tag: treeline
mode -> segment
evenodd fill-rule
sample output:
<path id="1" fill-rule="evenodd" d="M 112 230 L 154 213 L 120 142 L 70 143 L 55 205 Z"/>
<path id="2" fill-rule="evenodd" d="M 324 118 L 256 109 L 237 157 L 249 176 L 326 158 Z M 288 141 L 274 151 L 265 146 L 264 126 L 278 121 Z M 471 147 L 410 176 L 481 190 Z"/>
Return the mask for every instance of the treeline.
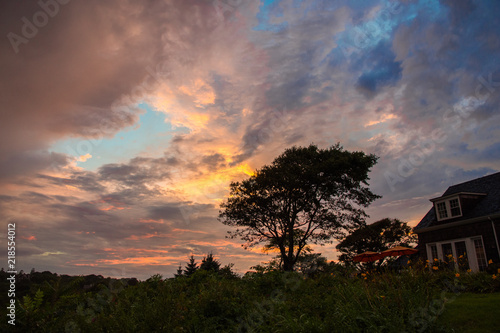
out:
<path id="1" fill-rule="evenodd" d="M 199 264 L 191 257 L 184 268 L 180 267 L 176 277 L 165 278 L 157 274 L 142 282 L 134 278 L 122 279 L 105 278 L 99 275 L 76 276 L 60 275 L 46 271 L 17 274 L 16 281 L 16 326 L 8 325 L 4 311 L 0 332 L 402 332 L 421 332 L 448 331 L 443 327 L 439 327 L 436 320 L 444 310 L 446 303 L 463 292 L 500 292 L 500 278 L 490 272 L 477 273 L 451 270 L 443 263 L 432 263 L 437 269 L 430 269 L 427 263 L 419 261 L 398 270 L 386 268 L 370 271 L 360 271 L 356 267 L 320 260 L 306 272 L 287 272 L 278 268 L 280 264 L 272 261 L 266 266 L 258 266 L 241 277 L 235 274 L 229 265 L 222 267 L 214 257 L 208 254 Z M 2 284 L 6 282 L 7 272 L 0 271 Z"/>
<path id="2" fill-rule="evenodd" d="M 500 279 L 488 273 L 456 272 L 448 269 L 430 270 L 425 263 L 418 263 L 399 271 L 358 272 L 355 268 L 336 264 L 328 264 L 311 275 L 272 269 L 249 272 L 243 276 L 233 274 L 222 274 L 223 269 L 202 269 L 202 263 L 189 275 L 183 274 L 173 278 L 164 278 L 160 275 L 155 275 L 143 282 L 132 279 L 112 279 L 94 275 L 72 277 L 46 272 L 25 274 L 18 279 L 21 293 L 16 295 L 16 327 L 9 326 L 4 319 L 0 325 L 0 331 L 5 332 L 366 332 L 411 332 L 440 331 L 435 319 L 442 313 L 447 302 L 455 296 L 465 291 L 482 292 L 500 291 Z"/>
<path id="3" fill-rule="evenodd" d="M 67 294 L 74 294 L 99 291 L 104 286 L 109 286 L 115 284 L 124 286 L 133 285 L 137 285 L 139 282 L 137 278 L 127 278 L 117 279 L 94 274 L 77 276 L 72 276 L 63 274 L 61 275 L 49 271 L 37 272 L 33 268 L 29 274 L 22 271 L 16 274 L 15 283 L 15 296 L 18 300 L 22 300 L 25 296 L 34 295 L 40 289 L 44 294 L 46 299 L 49 298 L 55 300 Z M 12 275 L 6 272 L 3 268 L 0 271 L 0 284 L 3 290 L 9 290 L 9 281 L 6 279 Z M 1 304 L 8 304 L 8 297 L 7 292 L 0 295 Z"/>
<path id="4" fill-rule="evenodd" d="M 214 257 L 212 253 L 208 253 L 202 260 L 199 265 L 193 255 L 190 256 L 188 261 L 183 270 L 182 265 L 179 265 L 177 272 L 173 275 L 176 277 L 188 277 L 195 273 L 195 272 L 199 270 L 204 271 L 215 273 L 225 277 L 236 277 L 236 274 L 232 271 L 233 263 L 221 267 L 221 263 Z"/>

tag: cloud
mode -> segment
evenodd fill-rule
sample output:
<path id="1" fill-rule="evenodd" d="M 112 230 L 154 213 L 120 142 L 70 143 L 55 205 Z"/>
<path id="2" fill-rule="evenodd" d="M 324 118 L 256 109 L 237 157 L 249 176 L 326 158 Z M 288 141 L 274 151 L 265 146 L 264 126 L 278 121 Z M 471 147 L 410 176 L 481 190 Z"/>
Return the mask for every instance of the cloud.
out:
<path id="1" fill-rule="evenodd" d="M 20 235 L 27 240 L 22 255 L 26 265 L 39 265 L 55 271 L 80 274 L 86 266 L 103 275 L 137 275 L 147 278 L 153 267 L 169 274 L 192 253 L 200 257 L 205 252 L 215 251 L 225 261 L 236 260 L 242 271 L 266 257 L 240 249 L 238 241 L 224 240 L 227 228 L 217 221 L 218 205 L 228 193 L 229 182 L 244 179 L 292 145 L 317 144 L 323 148 L 339 142 L 348 150 L 361 150 L 379 155 L 379 161 L 371 174 L 372 191 L 385 196 L 369 209 L 373 220 L 389 216 L 414 221 L 428 209 L 428 197 L 437 195 L 454 182 L 497 171 L 499 131 L 497 109 L 500 98 L 500 80 L 497 56 L 500 45 L 496 15 L 499 4 L 494 1 L 402 1 L 397 7 L 384 2 L 281 0 L 269 5 L 256 1 L 228 2 L 221 13 L 211 2 L 199 0 L 137 3 L 132 1 L 92 1 L 61 4 L 58 11 L 28 42 L 19 44 L 17 53 L 7 37 L 0 44 L 2 106 L 0 140 L 0 203 L 4 220 L 20 224 Z M 161 149 L 143 150 L 131 155 L 115 135 L 129 128 L 141 126 L 139 102 L 162 115 L 171 129 L 161 133 Z M 41 8 L 37 2 L 1 2 L 0 33 L 23 35 L 23 17 L 30 21 Z M 102 142 L 116 144 L 119 160 L 99 164 L 99 154 L 82 148 Z M 77 140 L 80 150 L 72 156 L 51 150 L 57 142 L 70 139 Z M 397 183 L 390 186 L 386 173 L 399 177 Z M 141 138 L 133 137 L 134 144 L 141 145 Z"/>
<path id="2" fill-rule="evenodd" d="M 358 79 L 356 86 L 366 97 L 373 97 L 383 86 L 390 85 L 394 86 L 401 77 L 401 63 L 394 61 L 395 56 L 390 49 L 390 45 L 384 43 L 380 43 L 373 51 L 373 53 L 367 54 L 365 58 L 361 60 L 359 65 L 362 69 L 363 73 Z"/>
<path id="3" fill-rule="evenodd" d="M 132 2 L 112 1 L 105 4 L 97 1 L 84 2 L 73 1 L 59 7 L 59 11 L 24 44 L 19 45 L 19 52 L 15 52 L 9 40 L 5 38 L 0 45 L 1 62 L 6 64 L 0 82 L 2 93 L 2 111 L 1 119 L 3 126 L 0 139 L 0 152 L 3 175 L 11 177 L 45 169 L 51 164 L 47 160 L 51 155 L 44 151 L 56 140 L 66 137 L 95 138 L 112 137 L 117 131 L 132 125 L 138 121 L 138 111 L 131 102 L 140 98 L 157 83 L 147 71 L 169 60 L 168 51 L 164 54 L 161 49 L 167 50 L 179 47 L 184 43 L 182 33 L 177 27 L 189 27 L 193 22 L 209 21 L 198 14 L 205 9 L 213 11 L 211 4 L 197 1 L 177 1 L 166 3 L 136 4 Z M 36 14 L 43 11 L 37 2 L 21 3 L 2 3 L 2 17 L 0 31 L 4 37 L 10 32 L 23 35 L 23 18 L 32 21 Z M 214 24 L 205 22 L 209 26 Z"/>

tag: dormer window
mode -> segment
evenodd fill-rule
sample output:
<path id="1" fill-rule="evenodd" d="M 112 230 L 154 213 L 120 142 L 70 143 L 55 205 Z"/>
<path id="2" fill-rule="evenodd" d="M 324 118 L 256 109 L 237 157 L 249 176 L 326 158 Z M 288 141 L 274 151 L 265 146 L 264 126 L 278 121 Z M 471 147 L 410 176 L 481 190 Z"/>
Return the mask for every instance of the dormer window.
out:
<path id="1" fill-rule="evenodd" d="M 449 201 L 451 216 L 453 217 L 460 216 L 462 215 L 458 198 L 456 198 L 449 200 Z"/>
<path id="2" fill-rule="evenodd" d="M 439 221 L 456 217 L 462 216 L 461 206 L 460 205 L 460 201 L 458 197 L 454 197 L 444 200 L 435 202 L 435 206 L 438 220 Z"/>
<path id="3" fill-rule="evenodd" d="M 483 198 L 488 194 L 484 193 L 459 192 L 452 194 L 431 199 L 430 200 L 434 205 L 435 213 L 438 221 L 461 217 L 464 215 L 464 209 L 466 212 L 469 210 L 475 205 Z"/>
<path id="4" fill-rule="evenodd" d="M 445 202 L 441 202 L 436 204 L 439 220 L 443 219 L 448 218 L 447 210 L 446 208 L 446 204 Z"/>

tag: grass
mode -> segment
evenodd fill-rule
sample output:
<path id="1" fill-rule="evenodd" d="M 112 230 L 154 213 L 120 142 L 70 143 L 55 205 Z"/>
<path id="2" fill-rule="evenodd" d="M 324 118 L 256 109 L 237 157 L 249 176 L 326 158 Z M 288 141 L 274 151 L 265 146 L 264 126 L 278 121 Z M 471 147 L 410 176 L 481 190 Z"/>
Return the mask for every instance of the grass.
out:
<path id="1" fill-rule="evenodd" d="M 463 293 L 458 296 L 455 300 L 447 304 L 443 313 L 438 320 L 438 323 L 448 328 L 453 332 L 469 333 L 470 332 L 499 332 L 499 328 L 498 318 L 500 318 L 500 293 L 483 294 Z"/>
<path id="2" fill-rule="evenodd" d="M 96 276 L 63 278 L 44 273 L 18 277 L 20 291 L 23 282 L 28 287 L 23 294 L 16 292 L 16 326 L 7 325 L 6 320 L 0 321 L 0 331 L 19 332 L 226 332 L 292 332 L 296 333 L 349 332 L 391 333 L 396 332 L 498 332 L 497 322 L 500 300 L 500 279 L 487 273 L 459 273 L 442 269 L 431 271 L 426 267 L 416 265 L 400 272 L 373 272 L 359 273 L 348 267 L 329 265 L 322 271 L 310 276 L 294 272 L 272 272 L 247 274 L 243 277 L 199 270 L 191 276 L 168 279 L 155 275 L 145 281 L 137 281 L 131 284 L 125 280 L 101 279 L 95 280 Z"/>

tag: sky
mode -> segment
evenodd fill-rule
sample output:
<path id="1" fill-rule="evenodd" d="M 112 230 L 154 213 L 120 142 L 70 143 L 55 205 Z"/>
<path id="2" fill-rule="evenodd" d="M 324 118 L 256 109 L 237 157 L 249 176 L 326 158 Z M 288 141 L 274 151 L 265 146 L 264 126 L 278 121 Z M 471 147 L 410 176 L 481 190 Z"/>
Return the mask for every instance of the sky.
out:
<path id="1" fill-rule="evenodd" d="M 257 248 L 245 251 L 242 240 L 225 238 L 229 228 L 218 221 L 219 205 L 229 194 L 229 182 L 244 180 L 290 147 L 314 144 L 324 149 L 339 142 L 345 149 L 378 155 L 378 162 L 369 174 L 371 191 L 382 196 L 368 207 L 368 224 L 389 216 L 416 225 L 431 207 L 430 199 L 441 195 L 448 186 L 500 171 L 500 22 L 498 1 L 406 0 L 397 1 L 325 0 L 173 0 L 155 1 L 39 0 L 41 1 L 1 1 L 0 84 L 0 211 L 2 243 L 6 245 L 8 224 L 16 223 L 16 268 L 76 275 L 87 274 L 145 279 L 157 273 L 169 278 L 192 255 L 199 261 L 210 252 L 224 265 L 232 263 L 239 274 L 273 257 Z M 335 244 L 313 248 L 331 260 L 336 260 Z M 8 267 L 6 255 L 1 266 Z"/>

